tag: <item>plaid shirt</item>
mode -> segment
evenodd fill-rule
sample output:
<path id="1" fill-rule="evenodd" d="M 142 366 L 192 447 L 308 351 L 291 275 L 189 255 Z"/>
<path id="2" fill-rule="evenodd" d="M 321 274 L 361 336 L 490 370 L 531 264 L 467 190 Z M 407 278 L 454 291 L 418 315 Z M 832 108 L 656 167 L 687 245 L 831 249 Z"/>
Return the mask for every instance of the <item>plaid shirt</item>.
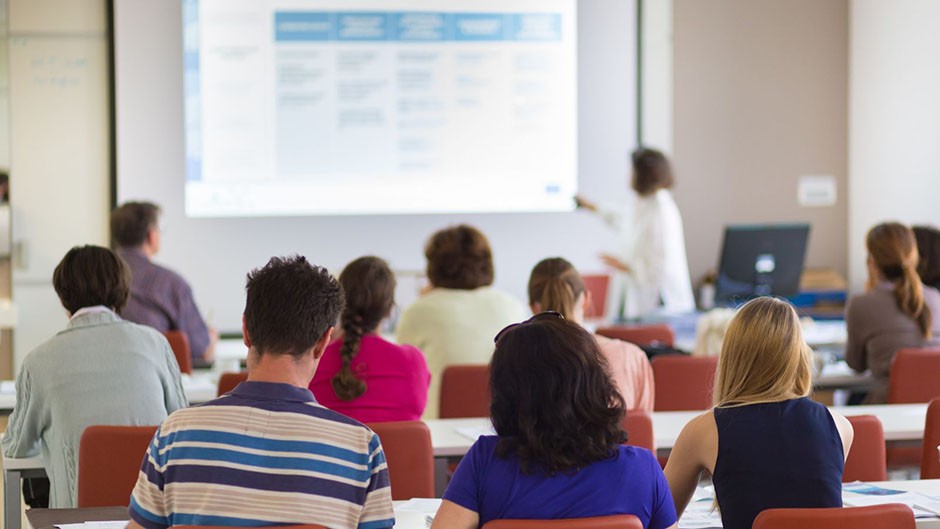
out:
<path id="1" fill-rule="evenodd" d="M 187 334 L 194 361 L 200 361 L 210 341 L 208 329 L 195 303 L 190 286 L 179 274 L 151 262 L 149 258 L 137 249 L 119 248 L 117 252 L 129 266 L 132 275 L 131 284 L 131 293 L 126 306 L 120 314 L 124 319 L 140 324 L 152 327 L 162 332 L 173 330 L 181 330 Z"/>

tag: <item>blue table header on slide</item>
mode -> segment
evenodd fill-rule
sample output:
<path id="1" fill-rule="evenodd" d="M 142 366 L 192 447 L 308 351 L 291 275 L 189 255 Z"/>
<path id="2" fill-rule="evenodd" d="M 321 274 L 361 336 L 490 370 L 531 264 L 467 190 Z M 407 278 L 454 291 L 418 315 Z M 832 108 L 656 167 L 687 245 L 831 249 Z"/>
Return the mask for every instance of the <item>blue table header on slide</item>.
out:
<path id="1" fill-rule="evenodd" d="M 561 15 L 557 13 L 446 13 L 424 12 L 374 12 L 370 11 L 334 12 L 308 11 L 280 11 L 275 13 L 275 41 L 280 42 L 322 42 L 326 41 L 353 42 L 395 41 L 404 42 L 489 41 L 544 42 L 560 41 L 562 36 Z"/>

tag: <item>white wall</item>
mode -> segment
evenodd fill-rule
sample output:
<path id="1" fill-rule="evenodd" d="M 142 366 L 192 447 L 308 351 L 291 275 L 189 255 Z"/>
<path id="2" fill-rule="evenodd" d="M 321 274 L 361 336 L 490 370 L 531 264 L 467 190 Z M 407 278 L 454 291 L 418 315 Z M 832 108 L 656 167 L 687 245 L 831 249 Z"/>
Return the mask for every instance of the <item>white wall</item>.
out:
<path id="1" fill-rule="evenodd" d="M 850 40 L 849 211 L 849 241 L 850 283 L 855 290 L 862 288 L 866 276 L 864 238 L 869 227 L 886 220 L 940 225 L 940 29 L 940 3 L 935 0 L 853 0 L 851 5 Z"/>
<path id="2" fill-rule="evenodd" d="M 14 243 L 14 273 L 13 298 L 19 309 L 19 323 L 14 333 L 14 360 L 17 367 L 25 354 L 63 328 L 68 321 L 50 283 L 54 267 L 69 248 L 79 244 L 107 244 L 108 180 L 108 84 L 105 0 L 11 0 L 9 4 L 10 46 L 10 146 Z"/>
<path id="3" fill-rule="evenodd" d="M 598 219 L 583 213 L 458 215 L 229 219 L 186 219 L 183 210 L 183 139 L 180 1 L 143 2 L 126 0 L 115 2 L 116 32 L 118 199 L 148 199 L 162 204 L 167 228 L 159 260 L 176 269 L 191 281 L 200 309 L 215 316 L 212 323 L 225 332 L 238 329 L 242 307 L 245 272 L 264 263 L 272 255 L 299 253 L 335 271 L 357 256 L 370 252 L 385 258 L 398 270 L 423 270 L 423 242 L 436 229 L 458 222 L 469 222 L 481 228 L 489 237 L 495 253 L 496 285 L 522 298 L 530 269 L 540 258 L 562 254 L 584 271 L 604 270 L 596 254 L 614 248 L 613 236 Z M 620 0 L 580 0 L 579 5 L 579 78 L 580 183 L 582 192 L 591 198 L 613 200 L 626 197 L 628 153 L 635 147 L 635 2 Z"/>

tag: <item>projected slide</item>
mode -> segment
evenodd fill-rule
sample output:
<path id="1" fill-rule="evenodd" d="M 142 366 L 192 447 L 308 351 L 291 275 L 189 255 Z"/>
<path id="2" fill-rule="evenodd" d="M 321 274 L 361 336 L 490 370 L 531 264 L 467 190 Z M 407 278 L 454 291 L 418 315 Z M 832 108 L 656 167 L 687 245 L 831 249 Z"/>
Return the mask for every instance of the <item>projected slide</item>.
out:
<path id="1" fill-rule="evenodd" d="M 576 0 L 268 0 L 183 0 L 186 173 L 186 215 L 198 217 L 469 212 L 558 211 L 570 209 L 577 182 Z"/>

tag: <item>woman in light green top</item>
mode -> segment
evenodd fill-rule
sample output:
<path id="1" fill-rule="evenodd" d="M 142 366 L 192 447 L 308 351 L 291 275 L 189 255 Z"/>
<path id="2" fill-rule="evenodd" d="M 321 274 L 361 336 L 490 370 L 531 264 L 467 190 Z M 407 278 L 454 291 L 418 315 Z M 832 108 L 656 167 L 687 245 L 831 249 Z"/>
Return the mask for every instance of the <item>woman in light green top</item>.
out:
<path id="1" fill-rule="evenodd" d="M 16 402 L 2 444 L 5 457 L 26 457 L 41 454 L 50 483 L 50 508 L 76 507 L 77 464 L 80 438 L 85 428 L 92 425 L 158 425 L 172 412 L 187 405 L 180 378 L 179 367 L 165 338 L 155 330 L 122 320 L 118 315 L 128 299 L 130 274 L 126 266 L 110 249 L 93 246 L 71 248 L 55 269 L 53 283 L 60 300 L 71 317 L 67 327 L 27 355 L 16 380 Z"/>

